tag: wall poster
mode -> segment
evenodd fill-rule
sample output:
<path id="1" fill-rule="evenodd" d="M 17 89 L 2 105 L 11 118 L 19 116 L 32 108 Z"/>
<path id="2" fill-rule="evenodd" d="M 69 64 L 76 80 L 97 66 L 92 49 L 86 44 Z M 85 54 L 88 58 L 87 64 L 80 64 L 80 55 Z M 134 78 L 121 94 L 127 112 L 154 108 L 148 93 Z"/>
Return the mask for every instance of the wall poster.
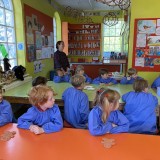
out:
<path id="1" fill-rule="evenodd" d="M 160 70 L 160 18 L 148 18 L 146 19 L 135 19 L 134 34 L 133 52 L 132 67 L 136 68 L 139 71 L 154 71 L 159 72 Z"/>

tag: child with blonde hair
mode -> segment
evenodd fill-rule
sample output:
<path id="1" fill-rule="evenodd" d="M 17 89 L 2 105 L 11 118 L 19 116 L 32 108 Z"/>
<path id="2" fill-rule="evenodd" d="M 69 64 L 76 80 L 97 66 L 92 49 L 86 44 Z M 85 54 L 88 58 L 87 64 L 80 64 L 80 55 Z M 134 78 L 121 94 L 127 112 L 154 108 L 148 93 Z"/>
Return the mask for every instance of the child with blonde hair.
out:
<path id="1" fill-rule="evenodd" d="M 92 81 L 92 80 L 86 73 L 85 75 L 84 68 L 82 65 L 79 65 L 76 67 L 75 74 L 78 74 L 84 76 L 86 78 L 85 83 L 91 83 Z"/>
<path id="2" fill-rule="evenodd" d="M 18 119 L 18 127 L 21 128 L 29 130 L 35 134 L 49 133 L 56 132 L 61 130 L 63 126 L 63 122 L 62 119 L 61 114 L 58 107 L 55 103 L 55 100 L 53 96 L 53 89 L 48 86 L 43 85 L 39 85 L 32 88 L 29 93 L 29 100 L 32 105 L 32 107 L 28 109 L 27 113 L 25 113 L 20 117 Z"/>
<path id="3" fill-rule="evenodd" d="M 78 128 L 88 128 L 87 125 L 88 121 L 89 109 L 89 103 L 88 96 L 83 91 L 85 84 L 85 77 L 80 75 L 75 75 L 71 77 L 71 83 L 73 87 L 70 87 L 65 90 L 62 95 L 62 99 L 64 100 L 64 118 L 66 122 L 70 123 L 73 127 Z"/>
<path id="4" fill-rule="evenodd" d="M 133 84 L 135 80 L 140 79 L 144 79 L 140 77 L 139 77 L 137 73 L 137 70 L 134 68 L 129 68 L 127 72 L 128 76 L 129 77 L 123 77 L 120 82 L 120 84 Z"/>
<path id="5" fill-rule="evenodd" d="M 94 106 L 89 115 L 89 119 L 88 124 L 90 133 L 95 136 L 98 135 L 102 135 L 108 133 L 115 133 L 128 132 L 129 126 L 129 122 L 125 116 L 118 110 L 119 104 L 120 94 L 116 91 L 114 90 L 101 88 L 96 92 L 96 96 L 93 104 Z"/>
<path id="6" fill-rule="evenodd" d="M 124 114 L 128 119 L 130 123 L 129 132 L 134 133 L 145 133 L 152 134 L 156 132 L 157 131 L 156 122 L 156 114 L 155 110 L 158 104 L 158 99 L 150 93 L 148 93 L 148 83 L 146 80 L 142 79 L 138 80 L 136 80 L 133 85 L 133 87 L 134 91 L 131 91 L 127 93 L 122 96 L 122 100 L 126 103 L 124 107 Z"/>

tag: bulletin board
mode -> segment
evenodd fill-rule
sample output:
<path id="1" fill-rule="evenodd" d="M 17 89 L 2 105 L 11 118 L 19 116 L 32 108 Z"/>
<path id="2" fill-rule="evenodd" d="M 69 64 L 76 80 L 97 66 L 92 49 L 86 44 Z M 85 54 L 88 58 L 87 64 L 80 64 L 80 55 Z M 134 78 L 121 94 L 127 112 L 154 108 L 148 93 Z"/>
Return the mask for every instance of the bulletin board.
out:
<path id="1" fill-rule="evenodd" d="M 25 28 L 26 46 L 26 53 L 27 61 L 30 62 L 50 58 L 54 51 L 54 44 L 53 25 L 53 18 L 47 15 L 46 15 L 39 11 L 27 5 L 24 5 L 24 12 Z"/>
<path id="2" fill-rule="evenodd" d="M 146 19 L 135 19 L 134 34 L 133 52 L 132 67 L 136 68 L 139 71 L 152 71 L 159 72 L 160 70 L 160 18 L 148 18 Z"/>

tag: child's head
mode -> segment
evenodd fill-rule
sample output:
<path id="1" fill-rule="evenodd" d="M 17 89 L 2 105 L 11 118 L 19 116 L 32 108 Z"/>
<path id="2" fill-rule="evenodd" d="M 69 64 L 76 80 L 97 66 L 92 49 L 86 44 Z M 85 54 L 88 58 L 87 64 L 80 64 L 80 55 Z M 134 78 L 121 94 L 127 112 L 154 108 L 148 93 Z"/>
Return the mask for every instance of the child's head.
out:
<path id="1" fill-rule="evenodd" d="M 133 88 L 135 91 L 136 92 L 140 92 L 145 91 L 143 92 L 148 92 L 148 88 L 149 86 L 147 80 L 141 79 L 137 80 L 136 79 L 134 83 L 133 84 Z"/>
<path id="2" fill-rule="evenodd" d="M 39 76 L 35 78 L 34 78 L 32 82 L 32 86 L 42 85 L 46 85 L 47 81 L 47 79 L 45 77 Z"/>
<path id="3" fill-rule="evenodd" d="M 105 122 L 106 122 L 107 119 L 111 111 L 113 111 L 117 109 L 118 109 L 119 105 L 120 94 L 115 90 L 108 89 L 103 88 L 99 89 L 96 93 L 96 96 L 94 101 L 93 104 L 94 106 L 99 105 L 101 108 L 103 112 L 102 117 L 102 121 Z"/>
<path id="4" fill-rule="evenodd" d="M 134 68 L 129 68 L 127 72 L 129 76 L 134 77 L 136 78 L 137 76 L 137 70 Z"/>
<path id="5" fill-rule="evenodd" d="M 77 74 L 71 77 L 71 84 L 76 88 L 83 89 L 85 84 L 85 77 L 81 75 L 77 75 Z"/>
<path id="6" fill-rule="evenodd" d="M 32 87 L 28 95 L 29 95 L 29 100 L 32 105 L 42 109 L 43 110 L 45 110 L 49 108 L 52 108 L 54 104 L 55 100 L 53 97 L 53 93 L 54 93 L 51 87 L 43 85 L 40 85 Z"/>
<path id="7" fill-rule="evenodd" d="M 108 78 L 108 74 L 109 74 L 108 70 L 104 68 L 102 68 L 99 70 L 99 74 L 103 79 L 107 79 Z"/>
<path id="8" fill-rule="evenodd" d="M 62 69 L 58 68 L 56 70 L 57 75 L 61 77 L 64 76 L 64 71 Z"/>
<path id="9" fill-rule="evenodd" d="M 76 68 L 76 69 L 75 73 L 81 75 L 85 74 L 84 73 L 84 67 L 82 65 L 78 65 Z"/>

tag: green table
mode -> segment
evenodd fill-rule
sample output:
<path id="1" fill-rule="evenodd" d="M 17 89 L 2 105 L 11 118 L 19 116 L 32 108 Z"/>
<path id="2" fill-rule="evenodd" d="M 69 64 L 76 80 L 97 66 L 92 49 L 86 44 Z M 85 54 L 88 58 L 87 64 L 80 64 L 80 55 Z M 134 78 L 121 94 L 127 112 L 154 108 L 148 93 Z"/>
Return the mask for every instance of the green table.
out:
<path id="1" fill-rule="evenodd" d="M 28 95 L 27 95 L 32 86 L 31 87 L 31 82 L 28 82 L 24 84 L 13 89 L 11 89 L 5 92 L 3 97 L 11 103 L 18 103 L 29 104 Z M 119 84 L 110 86 L 102 86 L 91 84 L 89 85 L 92 85 L 95 89 L 95 90 L 84 90 L 84 91 L 88 96 L 90 104 L 92 102 L 93 102 L 96 92 L 96 89 L 102 87 L 108 88 L 116 90 L 122 95 L 132 90 L 133 90 L 132 85 L 123 85 Z M 48 81 L 47 85 L 51 86 L 57 95 L 55 97 L 56 103 L 61 106 L 63 105 L 62 96 L 62 94 L 66 88 L 71 87 L 71 84 L 69 83 L 55 83 L 51 81 Z M 148 91 L 150 92 L 158 98 L 160 105 L 160 97 L 157 96 L 155 91 L 151 89 Z M 120 100 L 120 104 L 124 104 L 124 103 L 121 98 Z"/>

